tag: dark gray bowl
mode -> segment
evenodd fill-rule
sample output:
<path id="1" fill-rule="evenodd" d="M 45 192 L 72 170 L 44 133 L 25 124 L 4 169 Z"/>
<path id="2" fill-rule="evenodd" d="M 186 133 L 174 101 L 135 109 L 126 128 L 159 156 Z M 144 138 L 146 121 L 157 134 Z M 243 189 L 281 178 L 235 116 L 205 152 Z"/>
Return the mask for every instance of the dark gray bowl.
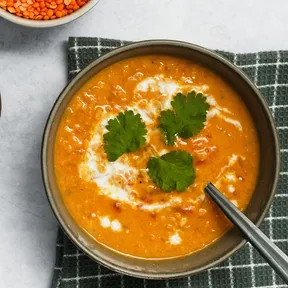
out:
<path id="1" fill-rule="evenodd" d="M 165 54 L 182 57 L 198 61 L 207 66 L 225 79 L 240 95 L 246 104 L 252 116 L 258 131 L 260 142 L 261 155 L 260 172 L 255 192 L 245 213 L 257 226 L 261 223 L 269 208 L 276 190 L 278 180 L 280 161 L 279 144 L 274 123 L 266 102 L 255 86 L 242 71 L 216 53 L 198 46 L 183 42 L 163 40 L 153 40 L 140 42 L 116 49 L 96 60 L 80 72 L 65 88 L 57 100 L 51 112 L 44 132 L 42 152 L 42 166 L 43 178 L 49 201 L 57 219 L 65 232 L 75 244 L 79 248 L 94 260 L 118 272 L 138 277 L 157 279 L 180 277 L 196 274 L 218 264 L 226 259 L 243 246 L 246 242 L 237 230 L 233 228 L 214 243 L 202 250 L 185 257 L 162 260 L 151 260 L 129 257 L 108 248 L 90 238 L 73 220 L 62 201 L 56 185 L 53 167 L 53 155 L 55 136 L 63 112 L 76 91 L 91 77 L 104 68 L 120 60 L 135 56 L 149 54 Z"/>

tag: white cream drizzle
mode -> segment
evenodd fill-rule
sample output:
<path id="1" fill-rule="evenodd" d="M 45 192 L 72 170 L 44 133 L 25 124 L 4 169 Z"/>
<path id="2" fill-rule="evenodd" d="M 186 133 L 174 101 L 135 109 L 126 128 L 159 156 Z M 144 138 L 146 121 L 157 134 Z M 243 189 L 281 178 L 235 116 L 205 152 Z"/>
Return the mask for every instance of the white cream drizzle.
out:
<path id="1" fill-rule="evenodd" d="M 110 162 L 106 159 L 101 159 L 98 153 L 99 149 L 103 149 L 100 135 L 104 134 L 106 130 L 104 127 L 103 121 L 107 123 L 107 120 L 103 120 L 101 124 L 96 128 L 97 132 L 91 141 L 83 161 L 78 168 L 80 177 L 96 183 L 100 189 L 99 188 L 99 193 L 117 201 L 123 202 L 133 207 L 137 207 L 145 210 L 152 211 L 164 209 L 164 208 L 179 205 L 183 201 L 178 196 L 172 197 L 166 203 L 154 203 L 148 204 L 135 197 L 135 196 L 129 185 L 126 185 L 124 189 L 111 182 L 113 176 L 120 176 L 125 181 L 127 181 L 127 177 L 133 179 L 137 176 L 138 171 L 134 168 L 130 166 L 127 157 L 124 155 L 113 162 Z M 159 151 L 160 156 L 167 151 Z M 140 170 L 146 173 L 145 169 Z"/>
<path id="2" fill-rule="evenodd" d="M 105 158 L 100 158 L 98 151 L 103 151 L 103 134 L 107 131 L 105 127 L 110 119 L 116 117 L 112 113 L 108 111 L 109 105 L 104 105 L 95 107 L 102 109 L 102 119 L 93 132 L 93 137 L 89 144 L 82 162 L 78 167 L 80 177 L 88 181 L 95 182 L 99 188 L 99 193 L 117 201 L 148 211 L 154 211 L 163 209 L 167 207 L 176 206 L 181 204 L 181 198 L 171 195 L 170 199 L 163 203 L 146 203 L 135 196 L 136 191 L 132 191 L 131 187 L 127 185 L 123 188 L 112 181 L 112 177 L 117 175 L 125 181 L 131 179 L 132 181 L 136 178 L 138 171 L 129 165 L 129 161 L 125 155 L 122 156 L 114 162 L 110 162 Z M 125 108 L 121 108 L 121 106 L 116 107 L 119 112 L 130 110 L 140 114 L 146 125 L 148 132 L 148 137 L 153 130 L 149 129 L 149 125 L 159 116 L 160 111 L 171 108 L 170 102 L 177 93 L 185 89 L 190 91 L 194 90 L 203 93 L 209 89 L 208 85 L 198 86 L 193 85 L 193 80 L 185 79 L 188 84 L 182 85 L 162 75 L 154 75 L 156 76 L 146 78 L 137 84 L 134 90 L 135 94 L 151 91 L 160 93 L 160 100 L 154 101 L 149 101 L 142 99 L 134 104 Z M 207 115 L 207 122 L 212 117 L 216 116 L 222 118 L 223 120 L 232 124 L 238 129 L 242 129 L 241 123 L 226 116 L 222 113 L 232 114 L 228 109 L 220 107 L 216 101 L 212 96 L 208 96 L 207 101 L 212 107 Z M 223 172 L 235 162 L 239 156 L 233 155 L 228 164 L 222 168 L 218 176 L 222 176 Z M 111 227 L 111 222 L 105 218 L 101 220 L 107 226 L 109 221 Z M 120 87 L 115 88 L 123 94 L 127 92 Z M 179 145 L 185 143 L 178 138 Z M 165 153 L 165 150 L 157 152 L 161 155 Z M 199 139 L 198 140 L 202 140 L 207 142 L 207 138 Z M 201 197 L 194 202 L 201 201 Z M 147 169 L 142 169 L 145 174 Z M 144 105 L 145 109 L 139 107 Z M 217 178 L 218 182 L 223 180 Z M 140 74 L 135 76 L 143 77 Z"/>
<path id="3" fill-rule="evenodd" d="M 188 89 L 190 91 L 194 90 L 194 91 L 203 93 L 210 88 L 206 85 L 199 86 L 190 84 L 190 83 L 186 85 L 182 85 L 171 79 L 164 76 L 160 74 L 153 77 L 148 77 L 143 80 L 138 84 L 134 90 L 135 94 L 143 92 L 157 92 L 164 96 L 162 103 L 162 110 L 165 110 L 171 108 L 171 102 L 174 96 L 178 93 L 183 92 L 184 89 Z"/>
<path id="4" fill-rule="evenodd" d="M 169 241 L 170 244 L 173 245 L 177 245 L 181 244 L 182 240 L 178 233 L 179 232 L 175 232 L 174 234 L 170 236 Z"/>
<path id="5" fill-rule="evenodd" d="M 230 193 L 234 193 L 236 189 L 235 188 L 233 185 L 228 185 L 228 190 Z"/>
<path id="6" fill-rule="evenodd" d="M 219 189 L 221 188 L 221 186 L 223 183 L 228 184 L 227 189 L 228 187 L 228 192 L 233 193 L 234 193 L 236 189 L 234 185 L 231 183 L 236 183 L 238 180 L 241 181 L 241 177 L 237 178 L 235 172 L 230 169 L 234 165 L 235 165 L 239 158 L 240 159 L 245 160 L 245 157 L 233 154 L 229 157 L 228 162 L 229 163 L 222 167 L 222 168 L 220 171 L 220 172 L 216 178 L 217 182 L 216 180 L 215 186 Z"/>
<path id="7" fill-rule="evenodd" d="M 207 114 L 207 121 L 208 123 L 209 119 L 216 116 L 228 123 L 232 124 L 233 125 L 240 131 L 244 130 L 242 128 L 242 127 L 241 123 L 239 121 L 226 116 L 217 108 L 212 106 L 212 109 L 209 110 Z"/>
<path id="8" fill-rule="evenodd" d="M 108 229 L 109 227 L 112 231 L 119 232 L 122 230 L 122 226 L 119 220 L 115 219 L 111 221 L 109 216 L 99 216 L 98 219 L 99 217 L 100 224 L 102 227 Z"/>

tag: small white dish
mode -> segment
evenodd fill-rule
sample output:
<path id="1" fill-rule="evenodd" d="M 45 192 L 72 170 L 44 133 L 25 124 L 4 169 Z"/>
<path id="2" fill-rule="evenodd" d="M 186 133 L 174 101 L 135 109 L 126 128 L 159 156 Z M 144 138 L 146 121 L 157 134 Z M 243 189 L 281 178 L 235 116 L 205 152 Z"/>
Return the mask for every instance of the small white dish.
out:
<path id="1" fill-rule="evenodd" d="M 78 10 L 64 17 L 51 20 L 34 20 L 22 18 L 8 12 L 0 8 L 0 17 L 1 17 L 7 20 L 16 24 L 28 27 L 37 28 L 46 28 L 58 26 L 68 23 L 80 17 L 90 10 L 91 8 L 99 2 L 99 0 L 90 0 Z"/>

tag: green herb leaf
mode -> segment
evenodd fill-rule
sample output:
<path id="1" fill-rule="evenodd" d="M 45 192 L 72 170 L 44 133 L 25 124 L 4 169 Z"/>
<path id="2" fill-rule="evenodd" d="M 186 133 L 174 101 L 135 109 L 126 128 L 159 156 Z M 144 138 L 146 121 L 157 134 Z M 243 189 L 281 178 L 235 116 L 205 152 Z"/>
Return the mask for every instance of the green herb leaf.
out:
<path id="1" fill-rule="evenodd" d="M 148 175 L 162 190 L 166 192 L 170 192 L 174 190 L 180 191 L 184 191 L 188 186 L 192 184 L 195 178 L 195 172 L 193 166 L 193 157 L 187 152 L 182 150 L 178 150 L 167 153 L 158 158 L 154 157 L 150 158 L 147 166 L 148 170 Z"/>
<path id="2" fill-rule="evenodd" d="M 187 97 L 180 93 L 177 94 L 171 104 L 175 111 L 170 110 L 162 111 L 159 118 L 159 128 L 165 133 L 167 144 L 171 146 L 174 145 L 175 136 L 177 135 L 184 138 L 189 138 L 198 133 L 204 127 L 204 123 L 206 120 L 206 115 L 209 108 L 209 104 L 205 102 L 206 100 L 202 93 L 197 93 L 194 91 L 188 93 Z"/>
<path id="3" fill-rule="evenodd" d="M 124 113 L 120 113 L 117 117 L 108 121 L 106 128 L 109 132 L 104 134 L 104 147 L 105 151 L 108 156 L 108 161 L 114 161 L 118 159 L 122 154 L 130 152 L 134 152 L 141 148 L 146 142 L 145 135 L 147 134 L 147 130 L 145 129 L 145 125 L 142 121 L 140 114 L 136 114 L 132 111 L 125 111 Z"/>

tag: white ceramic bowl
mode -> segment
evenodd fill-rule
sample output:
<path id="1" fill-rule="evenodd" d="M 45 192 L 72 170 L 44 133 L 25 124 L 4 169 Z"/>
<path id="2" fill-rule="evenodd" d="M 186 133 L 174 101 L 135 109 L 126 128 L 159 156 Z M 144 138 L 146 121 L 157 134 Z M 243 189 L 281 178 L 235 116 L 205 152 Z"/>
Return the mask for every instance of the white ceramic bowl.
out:
<path id="1" fill-rule="evenodd" d="M 57 18 L 52 20 L 32 20 L 19 17 L 4 10 L 0 8 L 0 17 L 2 17 L 9 21 L 23 26 L 35 28 L 47 28 L 62 25 L 72 21 L 78 18 L 83 15 L 90 10 L 93 6 L 97 4 L 99 0 L 89 0 L 86 4 L 76 11 L 68 15 L 61 18 Z"/>

